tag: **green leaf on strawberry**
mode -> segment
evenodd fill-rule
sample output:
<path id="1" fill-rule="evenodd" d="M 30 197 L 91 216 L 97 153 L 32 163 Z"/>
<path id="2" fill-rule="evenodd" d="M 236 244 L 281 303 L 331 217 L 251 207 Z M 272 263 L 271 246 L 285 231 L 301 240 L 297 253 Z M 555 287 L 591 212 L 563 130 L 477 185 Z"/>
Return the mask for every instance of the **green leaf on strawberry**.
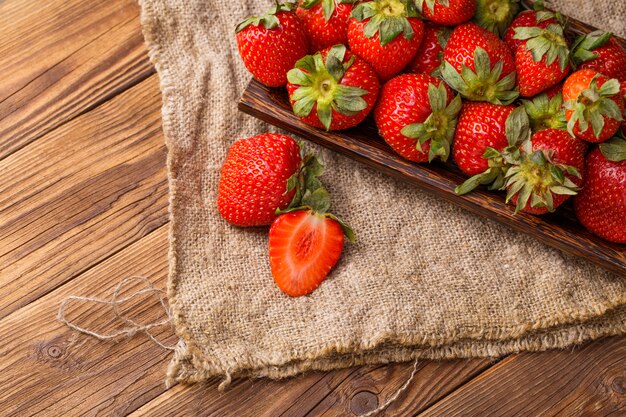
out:
<path id="1" fill-rule="evenodd" d="M 577 38 L 572 47 L 571 59 L 575 68 L 585 62 L 596 59 L 598 56 L 597 52 L 593 52 L 597 49 L 607 44 L 612 37 L 612 33 L 598 30 L 585 35 L 582 35 Z"/>
<path id="2" fill-rule="evenodd" d="M 358 4 L 352 12 L 352 16 L 359 21 L 370 19 L 364 29 L 364 35 L 368 38 L 372 38 L 378 33 L 380 37 L 380 43 L 383 47 L 394 40 L 398 35 L 402 34 L 408 41 L 414 38 L 414 30 L 407 18 L 419 16 L 412 0 L 376 0 Z"/>
<path id="3" fill-rule="evenodd" d="M 537 132 L 544 129 L 566 129 L 567 125 L 563 103 L 562 93 L 559 92 L 550 99 L 546 93 L 542 93 L 530 100 L 521 100 L 529 117 L 532 131 Z"/>
<path id="4" fill-rule="evenodd" d="M 626 139 L 617 137 L 614 137 L 603 143 L 599 145 L 600 150 L 606 159 L 610 161 L 617 162 L 626 161 Z"/>
<path id="5" fill-rule="evenodd" d="M 430 146 L 428 158 L 429 162 L 438 157 L 445 162 L 448 158 L 450 153 L 450 147 L 453 141 L 457 122 L 458 115 L 462 105 L 461 98 L 458 94 L 446 107 L 448 100 L 446 89 L 443 84 L 436 86 L 432 83 L 428 85 L 428 94 L 429 102 L 432 112 L 428 118 L 422 123 L 415 123 L 404 127 L 401 132 L 405 136 L 416 139 L 416 147 L 419 152 L 423 152 L 422 145 L 430 140 Z"/>
<path id="6" fill-rule="evenodd" d="M 485 50 L 480 47 L 476 47 L 474 54 L 474 71 L 463 63 L 460 75 L 455 68 L 447 61 L 443 61 L 442 71 L 442 75 L 447 84 L 457 91 L 465 98 L 474 101 L 487 101 L 493 104 L 504 105 L 512 103 L 518 96 L 519 94 L 515 87 L 515 72 L 510 73 L 501 79 L 503 67 L 502 61 L 498 61 L 492 68 L 489 56 Z"/>
<path id="7" fill-rule="evenodd" d="M 534 62 L 540 62 L 545 57 L 547 66 L 551 64 L 558 58 L 561 70 L 565 70 L 568 64 L 569 56 L 570 52 L 566 41 L 564 35 L 562 26 L 557 24 L 550 24 L 544 29 L 537 27 L 521 27 L 515 28 L 515 34 L 514 39 L 527 41 L 525 46 L 527 50 L 531 52 Z"/>
<path id="8" fill-rule="evenodd" d="M 289 2 L 281 3 L 277 3 L 270 8 L 266 13 L 260 16 L 252 16 L 245 19 L 237 25 L 235 30 L 237 33 L 251 25 L 256 26 L 263 25 L 267 29 L 273 29 L 279 26 L 280 22 L 276 15 L 276 13 L 283 11 L 290 11 L 295 8 L 295 4 Z"/>

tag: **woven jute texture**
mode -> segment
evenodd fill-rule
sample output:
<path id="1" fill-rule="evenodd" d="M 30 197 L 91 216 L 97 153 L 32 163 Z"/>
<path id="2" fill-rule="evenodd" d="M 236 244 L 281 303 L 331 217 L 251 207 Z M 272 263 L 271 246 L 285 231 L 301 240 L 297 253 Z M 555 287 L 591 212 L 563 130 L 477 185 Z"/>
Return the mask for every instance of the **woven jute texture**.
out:
<path id="1" fill-rule="evenodd" d="M 333 212 L 350 224 L 357 233 L 359 243 L 346 245 L 341 261 L 328 279 L 310 296 L 290 299 L 274 285 L 269 269 L 267 230 L 243 230 L 229 226 L 218 214 L 215 201 L 220 169 L 230 144 L 238 139 L 274 129 L 237 111 L 237 102 L 250 77 L 238 57 L 233 29 L 240 18 L 266 10 L 271 1 L 215 0 L 142 0 L 142 22 L 150 56 L 158 71 L 163 95 L 163 122 L 169 153 L 168 160 L 171 203 L 169 299 L 181 342 L 167 374 L 171 381 L 197 381 L 219 375 L 229 379 L 240 376 L 281 378 L 311 369 L 326 370 L 353 365 L 405 361 L 420 358 L 493 357 L 519 351 L 561 348 L 603 336 L 626 333 L 626 280 L 581 260 L 564 255 L 506 227 L 475 216 L 408 185 L 392 179 L 334 153 L 319 149 L 328 169 L 323 178 L 333 197 Z M 595 2 L 562 0 L 562 11 L 624 35 L 625 3 L 606 0 Z"/>

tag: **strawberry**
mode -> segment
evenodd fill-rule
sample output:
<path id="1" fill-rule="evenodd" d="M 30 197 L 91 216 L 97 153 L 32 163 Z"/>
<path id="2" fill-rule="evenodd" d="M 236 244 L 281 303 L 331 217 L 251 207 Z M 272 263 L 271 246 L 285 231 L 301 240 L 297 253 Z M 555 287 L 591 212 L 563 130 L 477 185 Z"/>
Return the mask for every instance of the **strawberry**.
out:
<path id="1" fill-rule="evenodd" d="M 416 54 L 422 40 L 424 31 L 424 24 L 417 16 L 417 12 L 412 0 L 375 0 L 358 4 L 354 9 L 348 25 L 348 40 L 350 49 L 372 66 L 382 81 L 387 81 L 404 69 Z"/>
<path id="2" fill-rule="evenodd" d="M 516 51 L 519 47 L 527 42 L 524 40 L 515 38 L 516 30 L 523 27 L 537 27 L 541 29 L 545 29 L 552 24 L 559 24 L 560 20 L 560 15 L 544 10 L 529 10 L 519 13 L 505 32 L 503 38 L 505 42 L 512 51 Z M 535 2 L 536 6 L 540 2 Z"/>
<path id="3" fill-rule="evenodd" d="M 416 0 L 416 4 L 420 12 L 427 19 L 440 24 L 448 26 L 455 26 L 470 20 L 474 16 L 476 9 L 476 0 Z"/>
<path id="4" fill-rule="evenodd" d="M 623 120 L 621 126 L 622 134 L 626 136 L 626 80 L 621 82 L 621 91 L 620 93 L 623 97 L 625 104 L 625 110 L 623 114 Z"/>
<path id="5" fill-rule="evenodd" d="M 563 99 L 565 100 L 566 116 L 568 123 L 568 130 L 571 134 L 589 142 L 602 142 L 613 136 L 618 130 L 623 119 L 624 103 L 624 98 L 620 92 L 620 83 L 615 79 L 610 79 L 592 70 L 584 69 L 577 71 L 569 76 L 563 85 Z"/>
<path id="6" fill-rule="evenodd" d="M 417 53 L 411 62 L 408 67 L 412 72 L 433 75 L 437 72 L 442 61 L 443 51 L 452 32 L 452 29 L 430 22 L 426 22 L 423 39 Z"/>
<path id="7" fill-rule="evenodd" d="M 306 190 L 306 184 L 312 184 L 321 173 L 320 165 L 313 154 L 305 154 L 293 138 L 285 135 L 268 133 L 237 141 L 232 145 L 222 168 L 218 191 L 218 209 L 223 218 L 233 225 L 244 227 L 269 225 L 276 217 L 276 210 L 299 205 L 301 197 Z"/>
<path id="8" fill-rule="evenodd" d="M 587 158 L 586 165 L 586 176 L 583 188 L 574 199 L 574 205 L 577 218 L 588 230 L 604 239 L 618 243 L 626 244 L 626 140 L 618 138 L 613 138 L 591 151 Z"/>
<path id="9" fill-rule="evenodd" d="M 465 173 L 471 177 L 462 184 L 455 188 L 455 192 L 460 195 L 468 193 L 481 184 L 490 185 L 489 189 L 501 189 L 504 184 L 504 176 L 513 159 L 517 156 L 520 144 L 529 137 L 529 121 L 523 106 L 516 107 L 512 105 L 504 106 L 487 103 L 470 103 L 464 103 L 457 125 L 453 149 L 453 158 L 458 167 Z"/>
<path id="10" fill-rule="evenodd" d="M 507 171 L 506 177 L 507 201 L 516 205 L 516 212 L 522 211 L 538 215 L 552 212 L 571 196 L 576 194 L 582 182 L 582 175 L 584 171 L 584 163 L 587 147 L 586 143 L 576 138 L 572 138 L 565 130 L 545 129 L 533 135 L 531 139 L 522 145 L 520 156 Z"/>
<path id="11" fill-rule="evenodd" d="M 347 44 L 348 20 L 353 9 L 353 3 L 357 0 L 303 0 L 297 9 L 296 14 L 303 24 L 309 43 L 309 50 L 313 53 L 338 44 Z"/>
<path id="12" fill-rule="evenodd" d="M 375 121 L 381 135 L 384 139 L 398 154 L 409 160 L 419 162 L 429 162 L 438 157 L 446 161 L 449 155 L 457 120 L 457 116 L 461 108 L 461 100 L 460 96 L 453 97 L 453 93 L 441 80 L 425 74 L 404 74 L 394 78 L 384 85 L 379 102 L 375 110 Z"/>
<path id="13" fill-rule="evenodd" d="M 494 33 L 499 36 L 503 35 L 517 14 L 519 9 L 519 0 L 477 0 L 476 13 L 473 21 L 480 26 Z"/>
<path id="14" fill-rule="evenodd" d="M 566 77 L 569 72 L 569 49 L 563 34 L 563 28 L 558 24 L 550 24 L 544 29 L 537 27 L 518 27 L 514 39 L 527 41 L 518 47 L 515 56 L 515 60 L 519 90 L 522 97 L 531 97 L 554 86 Z"/>
<path id="15" fill-rule="evenodd" d="M 626 80 L 626 52 L 620 45 L 612 34 L 608 32 L 599 31 L 595 31 L 588 34 L 578 37 L 572 48 L 572 61 L 575 67 L 579 69 L 590 69 L 600 73 L 609 78 L 615 78 L 621 81 Z"/>
<path id="16" fill-rule="evenodd" d="M 373 69 L 364 61 L 350 52 L 342 44 L 312 55 L 308 55 L 297 62 L 295 68 L 289 71 L 287 88 L 294 111 L 305 123 L 328 130 L 338 130 L 350 128 L 362 122 L 374 107 L 380 88 L 377 76 Z"/>
<path id="17" fill-rule="evenodd" d="M 277 87 L 285 85 L 287 81 L 287 72 L 294 66 L 295 62 L 307 53 L 307 41 L 302 23 L 292 11 L 293 4 L 289 3 L 275 4 L 267 13 L 259 17 L 255 16 L 247 18 L 236 27 L 236 38 L 239 51 L 245 66 L 260 82 L 270 87 Z"/>
<path id="18" fill-rule="evenodd" d="M 459 92 L 463 97 L 473 101 L 488 101 L 494 104 L 509 104 L 517 98 L 518 92 L 514 90 L 515 82 L 515 64 L 513 56 L 506 44 L 493 33 L 472 23 L 466 23 L 455 28 L 450 37 L 444 50 L 442 73 L 444 79 L 451 87 Z"/>
<path id="19" fill-rule="evenodd" d="M 300 296 L 308 294 L 317 288 L 340 258 L 344 242 L 344 234 L 351 242 L 355 240 L 354 233 L 351 229 L 333 215 L 328 213 L 330 206 L 330 198 L 328 192 L 316 178 L 303 195 L 300 202 L 301 206 L 283 211 L 272 224 L 269 235 L 269 244 L 270 266 L 275 282 L 282 291 L 291 296 Z"/>
<path id="20" fill-rule="evenodd" d="M 563 100 L 561 90 L 562 86 L 555 86 L 559 88 L 550 89 L 542 93 L 531 99 L 521 100 L 524 106 L 530 120 L 531 131 L 536 132 L 546 129 L 558 129 L 565 130 L 567 127 L 567 122 L 565 116 L 565 111 L 563 107 Z"/>

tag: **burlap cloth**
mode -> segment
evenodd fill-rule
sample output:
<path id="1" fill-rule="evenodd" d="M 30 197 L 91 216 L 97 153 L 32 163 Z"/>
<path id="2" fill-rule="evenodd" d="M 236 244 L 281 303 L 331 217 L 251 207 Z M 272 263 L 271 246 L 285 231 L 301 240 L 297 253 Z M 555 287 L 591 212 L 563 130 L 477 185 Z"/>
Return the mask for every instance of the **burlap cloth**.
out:
<path id="1" fill-rule="evenodd" d="M 233 29 L 238 20 L 266 9 L 270 1 L 217 0 L 142 0 L 142 22 L 150 56 L 158 71 L 163 95 L 163 123 L 167 144 L 171 204 L 169 300 L 173 310 L 176 329 L 182 340 L 167 374 L 171 380 L 191 382 L 219 375 L 229 379 L 241 376 L 281 378 L 312 369 L 325 370 L 352 365 L 404 361 L 419 358 L 493 357 L 519 351 L 561 348 L 604 336 L 626 333 L 626 280 L 581 260 L 564 255 L 506 227 L 475 216 L 408 185 L 392 179 L 334 153 L 320 150 L 328 170 L 323 179 L 332 193 L 334 212 L 352 226 L 358 235 L 358 244 L 347 244 L 335 272 L 310 297 L 292 298 L 283 295 L 273 282 L 268 265 L 267 230 L 244 230 L 231 227 L 219 216 L 216 206 L 219 171 L 230 144 L 237 139 L 274 129 L 237 111 L 237 101 L 250 77 L 238 57 Z M 562 11 L 625 36 L 626 2 L 607 0 L 595 2 L 561 0 Z"/>

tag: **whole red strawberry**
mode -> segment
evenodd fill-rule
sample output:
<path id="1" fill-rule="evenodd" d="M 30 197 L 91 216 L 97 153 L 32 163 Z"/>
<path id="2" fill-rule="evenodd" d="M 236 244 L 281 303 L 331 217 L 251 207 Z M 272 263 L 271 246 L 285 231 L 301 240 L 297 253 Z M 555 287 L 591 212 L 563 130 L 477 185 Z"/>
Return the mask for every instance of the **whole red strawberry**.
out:
<path id="1" fill-rule="evenodd" d="M 417 16 L 417 12 L 412 0 L 375 0 L 358 4 L 354 9 L 349 21 L 348 34 L 349 48 L 372 66 L 382 81 L 387 81 L 404 69 L 414 57 L 421 43 L 424 32 L 424 24 Z"/>
<path id="2" fill-rule="evenodd" d="M 504 42 L 498 38 L 495 34 L 472 23 L 466 23 L 455 28 L 450 37 L 444 50 L 442 73 L 445 80 L 451 87 L 459 92 L 463 97 L 473 101 L 488 101 L 495 104 L 509 104 L 517 98 L 518 93 L 515 89 L 515 64 L 513 55 Z"/>
<path id="3" fill-rule="evenodd" d="M 556 85 L 569 74 L 569 51 L 567 43 L 563 35 L 563 28 L 558 24 L 550 24 L 544 29 L 537 27 L 521 27 L 516 29 L 515 39 L 527 41 L 518 47 L 515 56 L 518 85 L 521 97 L 532 97 Z"/>
<path id="4" fill-rule="evenodd" d="M 519 10 L 519 0 L 477 0 L 476 11 L 474 22 L 480 26 L 492 32 L 501 37 L 512 22 Z"/>
<path id="5" fill-rule="evenodd" d="M 580 222 L 591 232 L 609 241 L 626 244 L 626 140 L 614 138 L 591 151 L 587 158 L 586 165 L 586 176 L 583 188 L 574 199 L 575 212 Z"/>
<path id="6" fill-rule="evenodd" d="M 524 40 L 515 38 L 517 28 L 528 27 L 537 27 L 541 29 L 545 29 L 552 24 L 559 24 L 559 19 L 555 14 L 549 11 L 539 10 L 528 10 L 519 13 L 505 32 L 503 38 L 505 42 L 512 51 L 516 51 L 519 47 L 527 42 Z M 535 2 L 536 4 L 540 2 Z"/>
<path id="7" fill-rule="evenodd" d="M 299 205 L 301 197 L 306 191 L 306 185 L 316 182 L 316 177 L 322 173 L 323 169 L 312 153 L 304 155 L 294 138 L 284 135 L 268 133 L 237 141 L 232 145 L 222 168 L 218 191 L 218 210 L 225 220 L 234 225 L 244 227 L 269 225 L 276 217 L 276 210 L 286 208 L 291 205 Z"/>
<path id="8" fill-rule="evenodd" d="M 465 102 L 463 106 L 457 125 L 453 149 L 453 158 L 458 167 L 466 174 L 471 177 L 455 189 L 456 194 L 464 194 L 470 192 L 479 185 L 490 185 L 489 189 L 501 189 L 504 185 L 504 176 L 508 168 L 519 152 L 519 147 L 530 135 L 528 118 L 523 106 L 517 107 L 510 105 L 505 106 L 488 103 L 479 103 Z"/>
<path id="9" fill-rule="evenodd" d="M 597 143 L 605 141 L 614 135 L 620 127 L 620 123 L 623 119 L 624 105 L 624 98 L 620 92 L 620 83 L 615 79 L 610 79 L 592 70 L 584 69 L 575 72 L 568 77 L 563 86 L 563 98 L 565 102 L 566 116 L 568 123 L 568 130 L 571 134 L 587 141 Z"/>
<path id="10" fill-rule="evenodd" d="M 424 74 L 404 74 L 394 78 L 384 85 L 380 99 L 375 110 L 375 121 L 381 135 L 388 144 L 400 155 L 409 160 L 419 162 L 431 162 L 435 157 L 446 161 L 450 152 L 450 147 L 453 140 L 458 114 L 461 109 L 461 99 L 458 95 L 454 97 L 452 91 L 440 79 Z"/>
<path id="11" fill-rule="evenodd" d="M 289 3 L 275 4 L 265 15 L 250 17 L 241 22 L 236 29 L 236 38 L 239 51 L 245 66 L 261 83 L 271 87 L 277 87 L 285 85 L 287 81 L 287 72 L 294 66 L 295 62 L 307 53 L 307 41 L 302 23 L 292 11 L 293 4 Z"/>
<path id="12" fill-rule="evenodd" d="M 506 178 L 507 202 L 511 201 L 516 207 L 516 211 L 522 211 L 538 215 L 552 212 L 571 196 L 576 194 L 581 184 L 584 173 L 584 163 L 587 144 L 576 138 L 572 138 L 565 130 L 547 129 L 534 134 L 530 141 L 525 142 L 522 147 L 520 157 L 507 171 Z"/>
<path id="13" fill-rule="evenodd" d="M 608 32 L 599 31 L 595 31 L 586 35 L 582 35 L 576 40 L 572 49 L 572 60 L 577 69 L 590 69 L 600 73 L 609 78 L 615 78 L 620 81 L 626 80 L 626 52 L 620 45 L 612 34 Z"/>
<path id="14" fill-rule="evenodd" d="M 451 26 L 455 26 L 470 20 L 474 16 L 476 9 L 476 0 L 416 0 L 417 7 L 425 18 L 441 25 Z"/>
<path id="15" fill-rule="evenodd" d="M 296 11 L 298 18 L 302 21 L 309 43 L 309 49 L 311 53 L 339 44 L 347 44 L 348 20 L 352 12 L 354 0 L 303 0 L 300 4 Z"/>
<path id="16" fill-rule="evenodd" d="M 417 53 L 409 65 L 409 69 L 413 72 L 431 75 L 438 70 L 443 58 L 443 51 L 452 31 L 451 29 L 431 22 L 426 22 L 423 39 Z"/>
<path id="17" fill-rule="evenodd" d="M 288 72 L 288 83 L 287 87 L 294 112 L 298 116 L 305 122 L 313 126 L 333 130 L 347 129 L 356 125 L 363 121 L 373 108 L 376 102 L 380 88 L 378 79 L 373 69 L 364 61 L 350 52 L 342 45 L 337 45 L 312 56 L 308 55 L 297 62 L 295 68 Z"/>

